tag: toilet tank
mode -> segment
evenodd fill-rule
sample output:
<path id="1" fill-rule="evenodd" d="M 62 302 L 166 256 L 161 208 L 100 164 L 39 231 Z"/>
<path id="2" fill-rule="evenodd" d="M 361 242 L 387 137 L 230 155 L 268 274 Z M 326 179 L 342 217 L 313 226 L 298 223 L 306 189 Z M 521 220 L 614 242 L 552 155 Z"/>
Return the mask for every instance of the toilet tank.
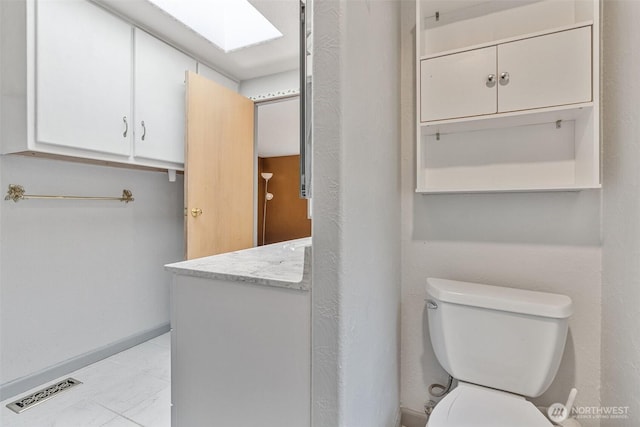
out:
<path id="1" fill-rule="evenodd" d="M 427 306 L 430 337 L 435 354 L 442 367 L 455 379 L 531 397 L 537 397 L 547 390 L 556 375 L 564 349 L 568 328 L 568 320 L 572 312 L 572 303 L 569 297 L 562 295 L 434 278 L 428 278 L 427 283 Z"/>

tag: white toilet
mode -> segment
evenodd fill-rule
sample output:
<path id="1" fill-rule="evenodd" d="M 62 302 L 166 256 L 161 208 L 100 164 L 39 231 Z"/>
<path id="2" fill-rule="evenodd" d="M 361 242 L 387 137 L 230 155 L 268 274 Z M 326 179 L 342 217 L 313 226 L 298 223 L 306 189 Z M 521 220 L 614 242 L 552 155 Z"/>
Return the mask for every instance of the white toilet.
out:
<path id="1" fill-rule="evenodd" d="M 435 406 L 426 427 L 545 427 L 553 425 L 542 412 L 523 396 L 536 397 L 546 391 L 556 375 L 564 349 L 568 328 L 568 319 L 572 313 L 572 302 L 568 296 L 433 278 L 427 280 L 427 302 L 429 329 L 433 349 L 442 367 L 460 383 Z"/>

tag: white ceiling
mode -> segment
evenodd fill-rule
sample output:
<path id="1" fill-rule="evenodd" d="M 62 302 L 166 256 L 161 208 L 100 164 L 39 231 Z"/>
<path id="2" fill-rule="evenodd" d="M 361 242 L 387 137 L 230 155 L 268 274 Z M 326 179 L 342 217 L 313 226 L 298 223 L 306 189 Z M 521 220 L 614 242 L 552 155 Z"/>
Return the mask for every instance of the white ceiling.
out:
<path id="1" fill-rule="evenodd" d="M 281 38 L 232 52 L 227 53 L 146 0 L 92 0 L 129 19 L 135 24 L 157 35 L 220 72 L 237 81 L 241 81 L 299 68 L 299 46 L 299 0 L 248 0 L 283 34 Z"/>
<path id="2" fill-rule="evenodd" d="M 299 122 L 299 97 L 267 103 L 258 104 L 257 111 L 257 153 L 258 157 L 272 157 L 294 155 L 299 154 L 300 129 Z"/>

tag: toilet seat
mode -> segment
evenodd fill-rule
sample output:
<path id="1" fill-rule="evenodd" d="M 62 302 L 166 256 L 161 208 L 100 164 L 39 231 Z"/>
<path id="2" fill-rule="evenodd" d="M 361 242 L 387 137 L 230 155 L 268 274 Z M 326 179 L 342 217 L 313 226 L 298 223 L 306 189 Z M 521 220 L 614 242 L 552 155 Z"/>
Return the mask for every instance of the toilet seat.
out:
<path id="1" fill-rule="evenodd" d="M 459 385 L 437 404 L 428 421 L 427 427 L 553 427 L 552 423 L 530 402 L 521 396 L 459 381 Z"/>

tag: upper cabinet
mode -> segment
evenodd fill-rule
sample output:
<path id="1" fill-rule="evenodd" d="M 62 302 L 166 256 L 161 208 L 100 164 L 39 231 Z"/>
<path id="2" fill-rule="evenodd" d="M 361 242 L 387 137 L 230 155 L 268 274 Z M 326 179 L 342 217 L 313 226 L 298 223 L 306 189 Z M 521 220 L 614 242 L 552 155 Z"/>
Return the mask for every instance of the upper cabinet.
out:
<path id="1" fill-rule="evenodd" d="M 76 1 L 41 1 L 37 3 L 35 56 L 36 70 L 36 138 L 39 143 L 128 156 L 131 149 L 131 91 L 132 87 L 131 68 L 132 53 L 131 40 L 131 27 L 110 14 L 86 2 Z"/>
<path id="2" fill-rule="evenodd" d="M 495 72 L 497 58 L 495 46 L 432 58 L 421 61 L 420 73 L 420 100 L 421 120 L 425 122 L 435 120 L 497 113 L 496 81 Z"/>
<path id="3" fill-rule="evenodd" d="M 498 58 L 496 71 L 498 99 L 498 112 L 506 112 L 592 102 L 592 60 L 591 56 L 592 46 L 591 25 L 578 28 L 498 45 Z"/>
<path id="4" fill-rule="evenodd" d="M 196 61 L 161 41 L 136 28 L 134 35 L 135 43 L 135 71 L 134 100 L 135 134 L 134 157 L 178 163 L 184 163 L 185 94 L 185 81 L 186 71 L 196 71 Z"/>
<path id="5" fill-rule="evenodd" d="M 423 122 L 438 120 L 590 102 L 592 98 L 591 71 L 591 25 L 574 29 L 505 43 L 493 46 L 421 60 L 421 118 Z"/>
<path id="6" fill-rule="evenodd" d="M 197 62 L 190 57 L 89 1 L 83 0 L 22 0 L 18 1 L 0 1 L 3 41 L 7 40 L 0 51 L 2 103 L 2 153 L 17 153 L 81 159 L 106 163 L 116 163 L 137 167 L 182 170 L 184 166 L 185 76 L 187 71 L 197 71 Z"/>
<path id="7" fill-rule="evenodd" d="M 418 0 L 417 5 L 417 136 L 417 191 L 426 193 L 517 191 L 573 190 L 600 187 L 599 28 L 599 2 L 595 0 L 530 0 L 460 1 Z"/>
<path id="8" fill-rule="evenodd" d="M 235 92 L 239 93 L 239 83 L 223 75 L 202 63 L 198 63 L 197 70 L 197 74 L 228 88 Z"/>

